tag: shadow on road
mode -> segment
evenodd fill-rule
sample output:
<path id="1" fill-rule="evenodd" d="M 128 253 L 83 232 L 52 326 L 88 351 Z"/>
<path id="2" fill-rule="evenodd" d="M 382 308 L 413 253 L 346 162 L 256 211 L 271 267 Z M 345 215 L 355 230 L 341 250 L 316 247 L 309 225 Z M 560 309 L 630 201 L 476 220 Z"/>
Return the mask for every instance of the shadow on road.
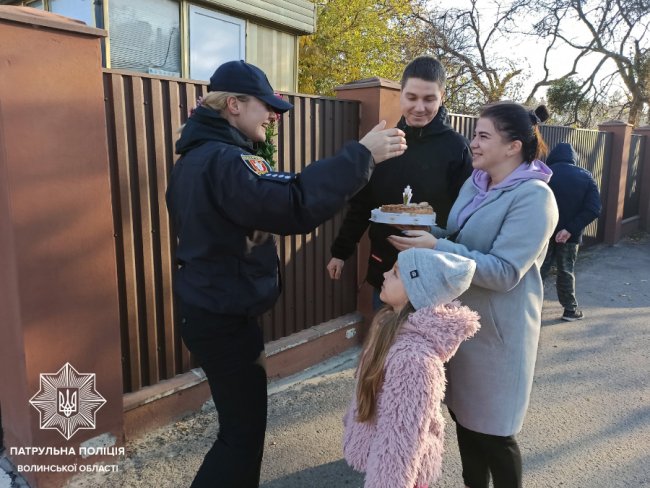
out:
<path id="1" fill-rule="evenodd" d="M 260 488 L 295 488 L 302 487 L 319 488 L 348 487 L 353 488 L 362 487 L 364 482 L 363 475 L 352 470 L 343 459 L 337 461 L 309 468 L 262 484 Z"/>

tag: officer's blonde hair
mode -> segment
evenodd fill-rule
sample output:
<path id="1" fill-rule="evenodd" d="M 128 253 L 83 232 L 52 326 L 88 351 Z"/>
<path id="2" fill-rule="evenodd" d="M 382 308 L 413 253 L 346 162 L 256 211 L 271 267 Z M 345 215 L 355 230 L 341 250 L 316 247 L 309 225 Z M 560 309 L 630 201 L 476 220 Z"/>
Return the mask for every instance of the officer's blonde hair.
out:
<path id="1" fill-rule="evenodd" d="M 230 92 L 224 92 L 216 91 L 208 93 L 200 99 L 200 105 L 205 106 L 220 113 L 227 108 L 227 98 L 234 97 L 240 101 L 245 102 L 249 100 L 249 95 Z M 187 124 L 183 124 L 178 128 L 178 133 L 182 133 L 182 132 Z"/>
<path id="2" fill-rule="evenodd" d="M 229 97 L 234 97 L 243 102 L 247 101 L 249 99 L 249 95 L 242 94 L 238 93 L 228 92 L 214 91 L 216 92 L 209 92 L 202 100 L 202 105 L 214 110 L 220 112 L 226 109 L 227 105 L 227 101 Z"/>

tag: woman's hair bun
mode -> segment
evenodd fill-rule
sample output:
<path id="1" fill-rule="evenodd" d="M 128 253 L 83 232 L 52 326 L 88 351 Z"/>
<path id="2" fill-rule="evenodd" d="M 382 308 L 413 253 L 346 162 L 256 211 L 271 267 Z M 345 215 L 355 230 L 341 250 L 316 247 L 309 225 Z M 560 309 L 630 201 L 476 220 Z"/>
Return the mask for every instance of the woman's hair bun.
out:
<path id="1" fill-rule="evenodd" d="M 543 124 L 550 116 L 550 114 L 546 106 L 542 104 L 542 105 L 538 106 L 534 111 L 535 114 Z"/>

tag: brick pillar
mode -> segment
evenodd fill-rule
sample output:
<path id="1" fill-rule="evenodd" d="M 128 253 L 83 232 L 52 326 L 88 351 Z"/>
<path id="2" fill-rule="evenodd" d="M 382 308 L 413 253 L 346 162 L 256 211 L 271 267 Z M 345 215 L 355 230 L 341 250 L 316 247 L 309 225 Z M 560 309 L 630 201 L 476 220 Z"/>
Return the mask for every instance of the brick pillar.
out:
<path id="1" fill-rule="evenodd" d="M 401 116 L 399 105 L 400 87 L 399 83 L 381 78 L 375 77 L 349 83 L 335 88 L 338 99 L 361 101 L 360 114 L 359 135 L 360 139 L 381 120 L 387 120 L 387 127 L 395 127 Z"/>
<path id="2" fill-rule="evenodd" d="M 620 240 L 623 215 L 631 137 L 632 131 L 632 125 L 619 121 L 609 121 L 599 125 L 599 130 L 612 134 L 610 157 L 608 169 L 604 213 L 604 242 L 611 246 Z"/>
<path id="3" fill-rule="evenodd" d="M 386 127 L 394 127 L 400 119 L 401 113 L 399 105 L 400 87 L 399 83 L 386 79 L 375 77 L 345 84 L 336 88 L 336 97 L 340 99 L 361 101 L 360 112 L 359 137 L 361 138 L 381 120 L 386 120 Z M 367 271 L 367 265 L 370 252 L 370 244 L 366 232 L 359 243 L 358 250 L 357 278 L 360 289 L 357 307 L 367 321 L 374 315 L 372 307 L 372 288 L 367 283 L 362 287 Z"/>
<path id="4" fill-rule="evenodd" d="M 650 125 L 637 128 L 632 132 L 646 137 L 642 141 L 643 149 L 641 154 L 640 167 L 641 174 L 639 212 L 640 220 L 640 228 L 646 231 L 650 231 Z"/>
<path id="5" fill-rule="evenodd" d="M 106 32 L 60 16 L 26 7 L 0 6 L 0 265 L 0 322 L 3 328 L 0 343 L 0 404 L 6 453 L 14 464 L 44 466 L 39 472 L 22 472 L 33 487 L 56 487 L 74 473 L 59 469 L 74 464 L 91 464 L 102 458 L 93 455 L 83 460 L 79 454 L 81 443 L 109 449 L 119 445 L 123 440 L 122 372 L 116 274 L 100 43 Z M 57 430 L 44 428 L 40 418 L 58 421 L 63 428 L 70 424 L 65 419 L 82 420 L 75 411 L 64 411 L 58 401 L 60 393 L 78 402 L 71 404 L 81 410 L 101 401 L 96 392 L 107 401 L 89 421 L 95 421 L 67 438 Z M 53 410 L 41 414 L 29 402 L 47 382 L 55 385 L 42 398 Z M 71 372 L 66 363 L 83 375 L 77 384 L 68 377 L 54 377 L 58 371 Z M 83 386 L 94 383 L 95 391 Z"/>

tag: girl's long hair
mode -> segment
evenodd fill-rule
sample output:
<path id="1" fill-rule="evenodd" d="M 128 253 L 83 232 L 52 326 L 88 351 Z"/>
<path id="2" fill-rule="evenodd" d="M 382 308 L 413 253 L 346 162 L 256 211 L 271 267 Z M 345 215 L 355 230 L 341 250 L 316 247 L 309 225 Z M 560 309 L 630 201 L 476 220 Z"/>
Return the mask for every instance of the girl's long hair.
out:
<path id="1" fill-rule="evenodd" d="M 388 307 L 382 308 L 374 318 L 362 353 L 360 363 L 357 371 L 358 379 L 356 392 L 357 404 L 357 421 L 365 422 L 374 420 L 377 408 L 377 399 L 383 383 L 385 362 L 388 352 L 403 324 L 408 318 L 409 314 L 415 311 L 410 301 L 398 314 Z"/>

